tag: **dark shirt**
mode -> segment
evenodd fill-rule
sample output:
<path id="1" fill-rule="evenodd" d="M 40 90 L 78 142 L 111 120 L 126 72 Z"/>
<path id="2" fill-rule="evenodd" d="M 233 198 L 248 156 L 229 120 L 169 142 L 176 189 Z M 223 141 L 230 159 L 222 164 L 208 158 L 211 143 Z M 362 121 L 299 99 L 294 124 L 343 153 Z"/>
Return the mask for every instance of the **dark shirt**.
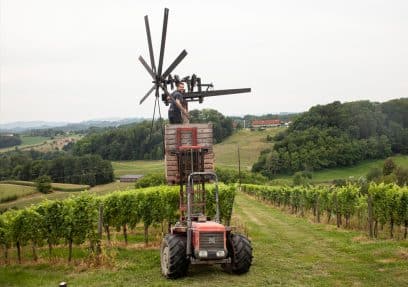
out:
<path id="1" fill-rule="evenodd" d="M 174 91 L 171 95 L 170 104 L 169 111 L 168 109 L 168 114 L 169 120 L 171 124 L 181 124 L 182 122 L 181 110 L 179 108 L 176 103 L 176 100 L 179 100 L 182 105 L 184 101 L 183 95 L 178 91 Z"/>
<path id="2" fill-rule="evenodd" d="M 169 109 L 169 113 L 171 111 L 176 113 L 180 113 L 181 115 L 181 112 L 179 108 L 176 103 L 177 98 L 179 100 L 182 105 L 184 100 L 184 99 L 182 94 L 178 91 L 174 91 L 171 95 L 170 105 Z"/>

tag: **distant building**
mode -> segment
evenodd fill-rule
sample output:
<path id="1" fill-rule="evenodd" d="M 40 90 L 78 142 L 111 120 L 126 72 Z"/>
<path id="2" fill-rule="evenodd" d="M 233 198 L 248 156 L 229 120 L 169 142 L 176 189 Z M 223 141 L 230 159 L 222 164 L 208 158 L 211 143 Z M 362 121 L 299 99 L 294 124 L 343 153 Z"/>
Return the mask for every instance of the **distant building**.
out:
<path id="1" fill-rule="evenodd" d="M 282 125 L 284 123 L 280 120 L 276 119 L 271 119 L 273 120 L 253 120 L 251 124 L 252 126 L 252 128 L 262 128 L 277 127 Z"/>
<path id="2" fill-rule="evenodd" d="M 135 182 L 144 176 L 142 175 L 124 175 L 120 177 L 120 182 Z"/>

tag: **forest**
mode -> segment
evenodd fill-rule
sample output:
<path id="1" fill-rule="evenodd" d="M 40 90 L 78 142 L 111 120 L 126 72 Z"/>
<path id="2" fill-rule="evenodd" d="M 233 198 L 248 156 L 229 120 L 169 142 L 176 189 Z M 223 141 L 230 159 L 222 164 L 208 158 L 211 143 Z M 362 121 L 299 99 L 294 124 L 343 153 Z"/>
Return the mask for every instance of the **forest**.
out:
<path id="1" fill-rule="evenodd" d="M 105 183 L 112 182 L 114 178 L 112 165 L 109 161 L 103 160 L 100 156 L 96 155 L 74 156 L 61 152 L 42 153 L 33 151 L 28 152 L 17 151 L 0 154 L 0 180 L 6 180 L 11 179 L 27 181 L 31 181 L 36 179 L 41 176 L 46 175 L 50 177 L 53 182 L 80 184 L 86 184 L 92 186 Z"/>
<path id="2" fill-rule="evenodd" d="M 338 101 L 325 105 L 319 105 L 312 107 L 309 111 L 299 115 L 288 129 L 274 137 L 274 146 L 263 151 L 258 160 L 253 166 L 253 171 L 271 177 L 276 174 L 290 174 L 297 171 L 312 171 L 335 167 L 350 166 L 365 160 L 385 158 L 395 153 L 408 154 L 408 98 L 403 98 L 381 103 L 366 101 L 361 101 L 342 103 Z"/>
<path id="3" fill-rule="evenodd" d="M 76 143 L 73 148 L 73 153 L 77 155 L 96 154 L 107 160 L 150 160 L 163 158 L 163 135 L 165 122 L 162 120 L 158 120 L 153 123 L 150 121 L 145 121 L 140 123 L 121 126 L 117 128 L 113 128 L 99 133 L 90 134 Z M 220 142 L 225 138 L 231 135 L 233 131 L 232 120 L 215 110 L 207 109 L 202 110 L 192 110 L 190 113 L 190 123 L 202 123 L 213 122 L 214 143 Z"/>
<path id="4" fill-rule="evenodd" d="M 19 135 L 14 134 L 12 135 L 4 135 L 0 134 L 0 148 L 10 147 L 13 146 L 19 145 L 23 142 L 22 141 Z"/>

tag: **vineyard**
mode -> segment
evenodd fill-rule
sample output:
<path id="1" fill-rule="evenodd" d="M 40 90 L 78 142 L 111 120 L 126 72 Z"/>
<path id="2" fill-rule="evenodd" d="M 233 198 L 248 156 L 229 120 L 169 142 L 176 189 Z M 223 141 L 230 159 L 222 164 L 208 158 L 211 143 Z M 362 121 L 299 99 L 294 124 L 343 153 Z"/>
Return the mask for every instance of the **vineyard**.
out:
<path id="1" fill-rule="evenodd" d="M 317 186 L 305 187 L 300 186 L 290 187 L 267 186 L 246 184 L 242 186 L 242 190 L 260 200 L 272 203 L 276 206 L 285 209 L 294 214 L 302 216 L 312 215 L 315 221 L 319 223 L 323 220 L 322 217 L 326 214 L 326 222 L 330 223 L 333 219 L 338 227 L 352 228 L 362 230 L 367 230 L 370 237 L 380 237 L 399 238 L 407 239 L 408 223 L 408 187 L 400 187 L 394 184 L 376 184 L 372 183 L 366 188 L 362 188 L 358 186 L 350 184 L 346 186 L 340 187 Z"/>
<path id="2" fill-rule="evenodd" d="M 51 201 L 29 208 L 38 214 L 37 219 L 44 226 L 46 216 L 42 215 L 47 209 L 51 215 L 53 206 L 56 214 L 61 214 L 60 209 L 69 209 L 72 217 L 58 220 L 72 226 L 72 222 L 87 224 L 84 208 L 90 206 L 88 196 L 93 204 L 91 231 L 80 245 L 77 233 L 72 230 L 74 237 L 71 263 L 67 263 L 69 244 L 57 226 L 53 228 L 56 232 L 42 238 L 35 247 L 38 254 L 38 262 L 33 261 L 31 241 L 27 239 L 21 246 L 22 264 L 17 264 L 17 252 L 15 238 L 9 237 L 8 254 L 8 264 L 4 264 L 4 257 L 0 255 L 0 286 L 58 286 L 58 282 L 65 281 L 74 286 L 201 286 L 205 280 L 207 286 L 219 286 L 226 282 L 235 286 L 408 286 L 408 240 L 371 240 L 360 231 L 351 229 L 339 229 L 332 225 L 311 223 L 312 209 L 303 208 L 305 217 L 297 216 L 283 211 L 283 202 L 279 208 L 244 192 L 234 192 L 234 186 L 220 186 L 224 221 L 228 215 L 229 207 L 225 208 L 225 204 L 232 205 L 232 197 L 235 193 L 231 225 L 240 227 L 249 235 L 254 247 L 254 259 L 251 271 L 245 275 L 233 276 L 224 272 L 217 266 L 200 268 L 191 265 L 188 276 L 179 280 L 167 280 L 160 275 L 160 257 L 157 243 L 162 239 L 161 229 L 167 229 L 167 221 L 155 218 L 148 229 L 149 237 L 149 244 L 146 248 L 144 242 L 144 223 L 142 217 L 133 231 L 130 225 L 133 223 L 126 220 L 128 245 L 125 241 L 124 232 L 120 215 L 125 210 L 118 208 L 126 199 L 131 199 L 131 206 L 142 209 L 138 202 L 144 197 L 140 193 L 152 193 L 152 197 L 157 199 L 157 190 L 168 195 L 167 199 L 175 198 L 176 189 L 165 187 L 116 192 L 111 195 L 100 197 L 93 197 L 86 193 L 79 195 L 83 200 L 75 198 L 62 201 Z M 105 229 L 101 240 L 102 254 L 97 257 L 98 242 L 97 226 L 99 206 L 102 204 L 106 224 L 110 213 L 112 222 L 108 222 L 111 242 L 108 241 L 108 236 Z M 12 211 L 0 216 L 2 222 L 1 237 L 6 230 L 10 237 L 13 233 L 10 224 L 16 227 L 17 222 L 10 220 L 20 212 Z M 171 206 L 170 201 L 166 202 L 158 200 L 155 204 Z M 51 245 L 51 257 L 47 238 L 56 238 Z M 355 214 L 350 223 L 354 229 L 356 218 Z M 321 211 L 322 221 L 326 221 L 326 213 Z M 285 211 L 291 211 L 291 207 L 288 203 Z M 93 252 L 90 242 L 95 242 Z M 258 190 L 270 188 L 258 186 Z M 46 226 L 54 226 L 51 220 Z M 330 223 L 336 222 L 333 215 Z M 98 257 L 102 261 L 96 266 Z M 147 216 L 154 218 L 154 213 Z"/>
<path id="3" fill-rule="evenodd" d="M 40 204 L 20 210 L 11 210 L 0 215 L 0 242 L 4 251 L 3 256 L 5 264 L 9 262 L 10 249 L 15 248 L 17 252 L 17 260 L 20 264 L 22 260 L 22 246 L 31 246 L 32 256 L 34 261 L 38 260 L 37 247 L 48 246 L 50 256 L 52 256 L 54 247 L 63 244 L 68 247 L 68 261 L 72 260 L 73 245 L 79 245 L 89 242 L 90 252 L 101 253 L 102 238 L 106 238 L 109 243 L 111 239 L 111 230 L 122 232 L 126 244 L 128 240 L 128 229 L 133 229 L 139 224 L 143 224 L 145 244 L 148 243 L 149 226 L 161 226 L 163 232 L 167 231 L 167 225 L 178 220 L 179 187 L 159 186 L 113 193 L 101 197 L 97 197 L 86 192 L 79 196 L 59 201 L 46 201 Z M 231 217 L 235 193 L 235 187 L 231 185 L 219 185 L 220 217 L 224 222 L 228 222 Z M 215 214 L 214 186 L 210 186 L 207 192 L 207 211 L 210 216 Z M 101 236 L 104 231 L 106 236 Z"/>

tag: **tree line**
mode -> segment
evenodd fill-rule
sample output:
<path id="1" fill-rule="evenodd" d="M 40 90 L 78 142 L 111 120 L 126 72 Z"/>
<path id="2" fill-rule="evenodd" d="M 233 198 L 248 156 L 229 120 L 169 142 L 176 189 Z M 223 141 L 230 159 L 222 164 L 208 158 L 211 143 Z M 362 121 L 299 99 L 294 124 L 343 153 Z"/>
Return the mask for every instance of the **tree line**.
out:
<path id="1" fill-rule="evenodd" d="M 0 154 L 0 180 L 7 180 L 12 179 L 17 180 L 32 181 L 42 176 L 49 176 L 53 182 L 80 184 L 84 184 L 92 186 L 105 183 L 112 182 L 114 179 L 112 164 L 108 161 L 104 160 L 98 155 L 73 156 L 63 152 L 43 153 L 33 151 L 29 152 L 15 151 L 8 153 Z"/>
<path id="2" fill-rule="evenodd" d="M 392 100 L 381 104 L 367 101 L 362 101 L 343 103 L 337 101 L 327 105 L 320 105 L 312 107 L 309 111 L 298 116 L 287 130 L 278 134 L 274 138 L 274 146 L 263 151 L 253 167 L 253 171 L 262 173 L 267 176 L 271 177 L 275 174 L 286 173 L 290 174 L 297 171 L 308 170 L 312 171 L 320 169 L 353 165 L 363 160 L 385 158 L 394 153 L 408 154 L 408 149 L 408 98 Z"/>
<path id="3" fill-rule="evenodd" d="M 0 148 L 3 148 L 10 147 L 19 145 L 23 142 L 22 141 L 19 135 L 17 134 L 10 135 L 0 134 Z"/>
<path id="4" fill-rule="evenodd" d="M 107 160 L 153 160 L 162 159 L 164 154 L 163 147 L 164 120 L 158 120 L 154 122 L 149 121 L 112 128 L 102 132 L 90 134 L 77 142 L 73 147 L 73 152 L 75 155 L 96 154 Z M 214 142 L 216 143 L 231 135 L 233 131 L 232 120 L 218 112 L 214 110 L 206 109 L 202 110 L 194 110 L 190 112 L 190 123 L 204 123 L 213 122 L 213 128 Z"/>

